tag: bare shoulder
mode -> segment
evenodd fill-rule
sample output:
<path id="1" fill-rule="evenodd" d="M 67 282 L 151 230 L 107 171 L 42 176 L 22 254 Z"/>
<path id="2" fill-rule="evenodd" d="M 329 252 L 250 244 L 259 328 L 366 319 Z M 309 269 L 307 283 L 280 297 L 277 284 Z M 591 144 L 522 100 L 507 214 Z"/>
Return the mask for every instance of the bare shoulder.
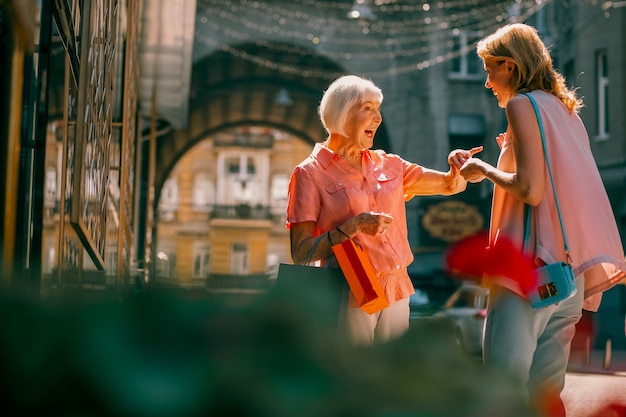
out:
<path id="1" fill-rule="evenodd" d="M 511 98 L 507 104 L 506 108 L 507 112 L 510 111 L 520 111 L 533 108 L 531 103 L 530 99 L 522 94 L 517 94 Z"/>
<path id="2" fill-rule="evenodd" d="M 534 118 L 534 110 L 532 105 L 529 99 L 521 94 L 517 94 L 508 101 L 506 108 L 506 112 L 507 118 L 509 122 L 524 121 Z"/>

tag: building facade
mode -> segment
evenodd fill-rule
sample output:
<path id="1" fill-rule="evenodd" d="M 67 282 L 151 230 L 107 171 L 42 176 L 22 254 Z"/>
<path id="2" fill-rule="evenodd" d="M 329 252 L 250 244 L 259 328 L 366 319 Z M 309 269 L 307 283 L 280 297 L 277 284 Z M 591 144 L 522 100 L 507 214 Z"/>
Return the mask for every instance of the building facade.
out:
<path id="1" fill-rule="evenodd" d="M 446 156 L 451 149 L 484 145 L 483 157 L 494 163 L 499 151 L 494 138 L 507 127 L 504 114 L 485 85 L 482 65 L 474 53 L 475 41 L 508 21 L 525 21 L 537 27 L 554 55 L 555 65 L 586 100 L 582 115 L 623 236 L 626 225 L 624 194 L 626 150 L 623 97 L 626 90 L 624 63 L 626 8 L 589 1 L 408 2 L 298 1 L 257 2 L 205 0 L 160 1 L 109 0 L 97 3 L 73 1 L 27 3 L 0 1 L 3 62 L 12 62 L 2 68 L 2 178 L 3 194 L 2 265 L 7 276 L 17 269 L 36 284 L 123 287 L 137 275 L 142 285 L 201 289 L 258 288 L 271 279 L 279 262 L 290 262 L 288 232 L 284 226 L 286 187 L 291 171 L 325 135 L 316 112 L 324 90 L 337 76 L 351 72 L 371 79 L 384 90 L 383 121 L 373 145 L 434 169 L 447 169 Z M 409 270 L 416 283 L 429 284 L 446 275 L 442 259 L 449 245 L 488 226 L 491 188 L 488 183 L 471 184 L 465 193 L 450 198 L 418 197 L 407 204 L 409 238 L 416 259 Z"/>
<path id="2" fill-rule="evenodd" d="M 156 281 L 158 285 L 216 291 L 228 289 L 265 290 L 275 276 L 280 262 L 291 263 L 288 231 L 285 227 L 288 181 L 293 167 L 308 156 L 312 148 L 300 139 L 281 131 L 262 127 L 248 126 L 220 132 L 199 142 L 179 161 L 164 184 L 158 206 L 158 224 L 156 264 Z"/>

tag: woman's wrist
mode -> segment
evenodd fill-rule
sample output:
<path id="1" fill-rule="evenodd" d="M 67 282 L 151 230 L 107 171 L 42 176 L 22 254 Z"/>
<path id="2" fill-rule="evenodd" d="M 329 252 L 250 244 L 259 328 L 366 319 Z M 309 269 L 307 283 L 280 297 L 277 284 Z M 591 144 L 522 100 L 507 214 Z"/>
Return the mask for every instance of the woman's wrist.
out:
<path id="1" fill-rule="evenodd" d="M 459 179 L 460 175 L 455 176 L 451 168 L 449 171 L 445 173 L 444 178 L 444 180 L 448 189 L 448 191 L 453 193 L 458 190 L 457 189 L 459 185 Z"/>
<path id="2" fill-rule="evenodd" d="M 341 229 L 342 228 L 336 227 L 336 229 L 341 235 L 341 241 L 345 240 L 343 238 L 351 239 L 351 236 Z"/>

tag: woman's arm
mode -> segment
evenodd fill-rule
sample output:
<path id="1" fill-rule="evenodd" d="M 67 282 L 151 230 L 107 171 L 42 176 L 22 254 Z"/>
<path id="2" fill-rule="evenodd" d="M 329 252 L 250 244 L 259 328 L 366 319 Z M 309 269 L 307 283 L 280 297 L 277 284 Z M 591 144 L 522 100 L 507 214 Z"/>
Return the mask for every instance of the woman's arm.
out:
<path id="1" fill-rule="evenodd" d="M 535 206 L 542 200 L 545 190 L 545 165 L 540 133 L 535 113 L 530 101 L 522 96 L 515 96 L 509 102 L 506 109 L 506 113 L 509 124 L 509 137 L 512 143 L 516 165 L 516 172 L 504 172 L 490 164 L 477 158 L 469 158 L 461 168 L 461 174 L 468 182 L 478 182 L 486 178 L 513 195 L 525 203 Z"/>
<path id="2" fill-rule="evenodd" d="M 452 195 L 464 191 L 466 187 L 466 180 L 460 175 L 455 175 L 452 168 L 448 173 L 427 168 L 423 168 L 419 179 L 405 188 L 405 194 L 409 196 L 422 195 Z"/>
<path id="3" fill-rule="evenodd" d="M 315 251 L 312 255 L 309 261 L 312 262 L 322 259 L 328 258 L 332 253 L 332 246 L 340 243 L 348 239 L 353 237 L 358 233 L 363 233 L 371 235 L 378 235 L 384 233 L 389 227 L 393 220 L 391 216 L 384 213 L 364 212 L 353 217 L 337 227 L 321 235 L 320 241 Z M 304 264 L 307 260 L 309 254 L 317 237 L 313 235 L 316 223 L 312 221 L 307 222 L 291 223 L 290 236 L 291 256 L 294 263 L 299 264 Z"/>
<path id="4" fill-rule="evenodd" d="M 315 227 L 315 222 L 309 220 L 308 222 L 292 223 L 290 230 L 290 236 L 291 256 L 294 263 L 299 264 L 303 264 L 305 263 L 315 241 L 316 237 L 312 235 Z M 322 239 L 312 256 L 310 260 L 312 262 L 329 256 L 332 252 L 330 242 L 322 237 Z"/>
<path id="5" fill-rule="evenodd" d="M 484 147 L 480 146 L 469 150 L 453 150 L 448 157 L 448 161 L 450 168 L 448 172 L 444 172 L 427 168 L 422 168 L 422 173 L 414 183 L 406 187 L 405 194 L 409 196 L 420 195 L 451 195 L 456 194 L 465 190 L 467 182 L 460 174 L 460 168 L 468 158 L 481 151 Z"/>

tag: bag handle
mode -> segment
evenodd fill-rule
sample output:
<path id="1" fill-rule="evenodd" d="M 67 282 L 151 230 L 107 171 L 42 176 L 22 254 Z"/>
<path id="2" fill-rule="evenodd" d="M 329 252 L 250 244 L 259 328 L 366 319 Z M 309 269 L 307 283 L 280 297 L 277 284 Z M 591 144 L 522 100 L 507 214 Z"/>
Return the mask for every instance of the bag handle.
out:
<path id="1" fill-rule="evenodd" d="M 314 253 L 325 234 L 321 234 L 323 235 L 318 236 L 315 240 L 310 251 L 307 256 L 306 261 L 304 265 L 306 265 L 308 266 Z"/>
<path id="2" fill-rule="evenodd" d="M 538 121 L 545 158 L 552 186 L 557 211 L 564 242 L 564 247 L 568 264 L 571 265 L 572 261 L 569 252 L 569 246 L 567 241 L 565 229 L 563 224 L 561 212 L 554 181 L 548 154 L 548 150 L 543 127 L 542 119 L 535 99 L 529 93 L 520 93 L 525 96 L 528 97 L 532 105 Z M 532 207 L 526 204 L 525 205 L 525 220 L 524 247 L 526 247 L 529 239 L 531 214 Z"/>
<path id="3" fill-rule="evenodd" d="M 357 246 L 359 247 L 359 249 L 363 250 L 363 248 L 354 238 L 350 236 L 338 227 L 334 228 L 350 240 Z M 340 244 L 342 243 L 337 243 Z"/>

